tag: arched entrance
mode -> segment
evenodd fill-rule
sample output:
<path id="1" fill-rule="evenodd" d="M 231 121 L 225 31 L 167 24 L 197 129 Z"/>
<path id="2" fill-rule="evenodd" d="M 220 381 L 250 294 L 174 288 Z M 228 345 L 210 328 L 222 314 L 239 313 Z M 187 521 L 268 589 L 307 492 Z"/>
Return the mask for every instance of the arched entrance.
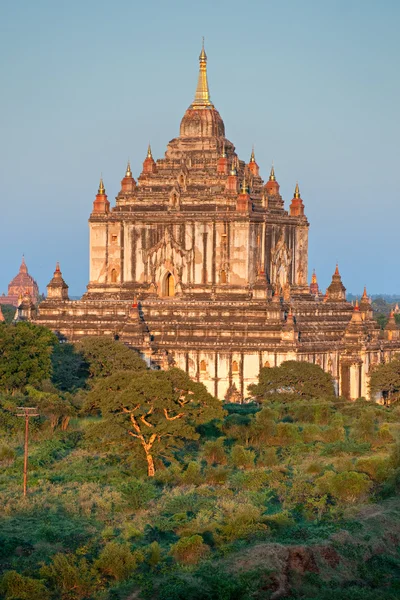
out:
<path id="1" fill-rule="evenodd" d="M 171 297 L 175 295 L 175 281 L 174 276 L 170 273 L 168 273 L 165 278 L 164 282 L 164 286 L 163 295 L 166 296 Z"/>

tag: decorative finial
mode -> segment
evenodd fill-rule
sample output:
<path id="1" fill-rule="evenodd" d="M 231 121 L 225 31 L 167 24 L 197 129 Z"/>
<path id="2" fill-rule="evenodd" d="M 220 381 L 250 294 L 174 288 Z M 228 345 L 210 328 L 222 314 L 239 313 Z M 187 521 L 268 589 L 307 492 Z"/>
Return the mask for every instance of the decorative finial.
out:
<path id="1" fill-rule="evenodd" d="M 210 97 L 207 76 L 207 57 L 204 46 L 204 36 L 203 38 L 202 45 L 202 49 L 199 58 L 199 71 L 198 82 L 194 100 L 191 107 L 197 109 L 213 107 Z"/>
<path id="2" fill-rule="evenodd" d="M 271 168 L 269 180 L 271 181 L 275 181 L 276 179 L 275 175 L 274 166 L 272 162 L 272 166 Z"/>
<path id="3" fill-rule="evenodd" d="M 152 158 L 150 159 L 154 158 L 152 156 L 151 146 L 149 142 L 147 154 L 147 158 Z"/>
<path id="4" fill-rule="evenodd" d="M 55 271 L 56 273 L 60 273 L 60 266 L 58 260 L 56 263 L 56 267 Z"/>
<path id="5" fill-rule="evenodd" d="M 334 275 L 340 275 L 338 265 L 338 263 L 336 263 L 336 267 Z"/>
<path id="6" fill-rule="evenodd" d="M 316 274 L 315 269 L 313 269 L 312 278 L 312 284 L 316 284 L 317 282 L 317 278 Z"/>
<path id="7" fill-rule="evenodd" d="M 102 177 L 101 177 L 98 191 L 98 195 L 105 195 L 105 189 Z"/>
<path id="8" fill-rule="evenodd" d="M 227 155 L 226 154 L 225 142 L 223 142 L 222 152 L 221 156 L 223 157 L 221 158 L 226 158 Z"/>
<path id="9" fill-rule="evenodd" d="M 248 188 L 246 183 L 246 179 L 245 175 L 244 175 L 241 188 L 241 194 L 247 194 L 248 192 Z"/>
<path id="10" fill-rule="evenodd" d="M 252 147 L 251 157 L 250 158 L 250 162 L 252 163 L 256 162 L 255 159 L 254 144 Z"/>
<path id="11" fill-rule="evenodd" d="M 368 298 L 367 293 L 366 286 L 364 286 L 364 289 L 362 299 L 366 299 Z"/>
<path id="12" fill-rule="evenodd" d="M 355 307 L 354 305 L 354 310 L 358 311 L 359 310 L 359 306 L 358 297 L 356 299 Z"/>
<path id="13" fill-rule="evenodd" d="M 130 161 L 128 159 L 127 167 L 125 175 L 125 177 L 132 177 L 132 174 L 130 165 Z"/>
<path id="14" fill-rule="evenodd" d="M 230 171 L 230 175 L 235 176 L 237 175 L 237 171 L 235 161 L 235 159 L 233 159 L 232 164 L 231 170 Z"/>
<path id="15" fill-rule="evenodd" d="M 294 194 L 294 198 L 298 199 L 300 198 L 300 194 L 298 182 L 296 182 L 296 185 Z"/>

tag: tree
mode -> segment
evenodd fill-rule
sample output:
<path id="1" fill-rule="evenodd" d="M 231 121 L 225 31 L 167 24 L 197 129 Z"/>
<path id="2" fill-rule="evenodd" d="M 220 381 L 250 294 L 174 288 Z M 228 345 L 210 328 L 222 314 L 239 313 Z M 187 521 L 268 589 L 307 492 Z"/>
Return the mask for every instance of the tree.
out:
<path id="1" fill-rule="evenodd" d="M 0 327 L 0 389 L 12 394 L 29 384 L 34 386 L 39 384 L 44 380 L 49 379 L 52 371 L 51 356 L 53 349 L 58 343 L 56 336 L 49 329 L 26 322 L 19 323 Z"/>
<path id="2" fill-rule="evenodd" d="M 49 419 L 51 427 L 53 430 L 58 426 L 65 431 L 68 427 L 71 417 L 77 413 L 77 409 L 70 400 L 70 396 L 67 392 L 64 396 L 61 395 L 55 390 L 49 392 L 40 390 L 37 390 L 31 386 L 27 386 L 26 390 L 29 395 L 29 399 L 34 405 L 38 407 L 40 414 L 45 416 Z"/>
<path id="3" fill-rule="evenodd" d="M 400 392 L 400 359 L 397 355 L 392 361 L 374 366 L 370 379 L 370 392 L 373 397 L 376 394 L 381 394 L 386 404 L 389 404 L 398 399 Z"/>
<path id="4" fill-rule="evenodd" d="M 279 367 L 263 368 L 260 371 L 258 384 L 253 384 L 249 386 L 249 391 L 252 396 L 259 401 L 267 399 L 272 393 L 285 393 L 286 396 L 293 396 L 293 399 L 302 398 L 306 399 L 317 398 L 325 396 L 334 396 L 334 389 L 331 376 L 325 372 L 318 365 L 301 361 L 285 361 Z"/>
<path id="5" fill-rule="evenodd" d="M 110 429 L 115 435 L 124 437 L 128 435 L 140 446 L 146 457 L 149 477 L 155 475 L 154 454 L 170 448 L 180 448 L 186 440 L 194 440 L 199 438 L 196 427 L 212 420 L 222 418 L 223 412 L 220 402 L 208 392 L 203 384 L 191 380 L 187 374 L 177 368 L 166 371 L 144 371 L 138 372 L 122 371 L 98 381 L 89 395 L 88 399 L 94 406 L 98 406 Z"/>
<path id="6" fill-rule="evenodd" d="M 87 379 L 89 375 L 88 366 L 82 354 L 75 349 L 74 345 L 67 343 L 61 343 L 55 346 L 51 356 L 52 364 L 52 382 L 60 391 L 73 392 L 80 388 L 84 387 Z"/>
<path id="7" fill-rule="evenodd" d="M 126 371 L 135 372 L 147 370 L 146 364 L 137 352 L 129 348 L 123 343 L 108 337 L 98 336 L 100 337 L 86 337 L 81 339 L 76 345 L 76 349 L 83 357 L 87 364 L 88 373 L 90 378 L 103 377 L 107 377 L 118 371 Z"/>

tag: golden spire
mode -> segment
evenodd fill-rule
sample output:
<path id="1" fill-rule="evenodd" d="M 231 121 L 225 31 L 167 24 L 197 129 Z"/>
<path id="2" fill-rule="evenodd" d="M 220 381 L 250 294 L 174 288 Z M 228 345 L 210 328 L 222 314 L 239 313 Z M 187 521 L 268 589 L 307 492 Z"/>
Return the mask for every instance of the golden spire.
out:
<path id="1" fill-rule="evenodd" d="M 298 199 L 300 198 L 300 194 L 298 182 L 296 182 L 296 185 L 294 194 L 294 198 Z"/>
<path id="2" fill-rule="evenodd" d="M 222 152 L 221 156 L 223 157 L 221 158 L 226 158 L 227 155 L 226 154 L 225 142 L 223 142 Z"/>
<path id="3" fill-rule="evenodd" d="M 125 175 L 125 177 L 132 177 L 132 174 L 130 165 L 130 161 L 128 159 L 127 167 Z"/>
<path id="4" fill-rule="evenodd" d="M 99 195 L 105 195 L 105 189 L 102 177 L 101 176 L 100 181 L 98 192 Z"/>
<path id="5" fill-rule="evenodd" d="M 269 181 L 274 181 L 276 180 L 274 168 L 274 167 L 273 163 L 271 169 L 270 174 Z"/>
<path id="6" fill-rule="evenodd" d="M 362 297 L 362 299 L 368 299 L 367 293 L 366 286 L 364 286 L 364 291 Z"/>
<path id="7" fill-rule="evenodd" d="M 312 275 L 312 284 L 316 284 L 317 282 L 317 278 L 316 273 L 314 268 Z"/>
<path id="8" fill-rule="evenodd" d="M 147 158 L 152 158 L 150 159 L 154 158 L 152 156 L 151 146 L 149 142 L 147 154 Z"/>
<path id="9" fill-rule="evenodd" d="M 241 194 L 247 194 L 248 192 L 248 188 L 246 183 L 246 179 L 245 175 L 244 175 L 241 188 Z"/>
<path id="10" fill-rule="evenodd" d="M 256 162 L 255 159 L 254 145 L 253 145 L 250 159 L 250 163 L 254 163 Z"/>
<path id="11" fill-rule="evenodd" d="M 237 174 L 237 172 L 235 164 L 235 159 L 233 159 L 232 164 L 231 170 L 230 171 L 230 175 L 236 176 Z"/>
<path id="12" fill-rule="evenodd" d="M 207 76 L 207 56 L 205 52 L 204 45 L 204 36 L 203 38 L 202 49 L 199 58 L 199 71 L 198 82 L 194 100 L 192 104 L 192 108 L 198 109 L 199 108 L 204 108 L 213 107 L 210 97 Z"/>

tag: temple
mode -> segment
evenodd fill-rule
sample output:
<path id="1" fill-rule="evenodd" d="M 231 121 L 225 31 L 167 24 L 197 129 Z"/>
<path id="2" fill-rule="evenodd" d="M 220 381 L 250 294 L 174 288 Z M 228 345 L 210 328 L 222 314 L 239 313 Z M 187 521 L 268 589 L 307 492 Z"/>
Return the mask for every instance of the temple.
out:
<path id="1" fill-rule="evenodd" d="M 39 291 L 37 283 L 32 276 L 28 273 L 28 269 L 24 257 L 22 257 L 22 261 L 17 275 L 13 278 L 8 287 L 8 291 L 7 295 L 0 295 L 0 304 L 8 304 L 16 307 L 20 304 L 23 297 L 27 295 L 29 296 L 34 304 L 38 303 L 39 295 Z"/>
<path id="2" fill-rule="evenodd" d="M 207 77 L 207 57 L 203 46 L 201 50 L 198 83 L 194 99 L 182 118 L 179 135 L 168 143 L 164 158 L 155 160 L 149 145 L 139 177 L 135 181 L 129 162 L 115 204 L 111 207 L 102 178 L 90 214 L 90 277 L 86 292 L 80 301 L 69 301 L 67 288 L 58 265 L 48 288 L 47 299 L 40 304 L 35 321 L 49 327 L 71 342 L 88 335 L 114 336 L 142 353 L 150 363 L 165 368 L 173 364 L 183 369 L 221 399 L 246 399 L 248 385 L 256 381 L 261 367 L 278 365 L 285 360 L 308 361 L 319 365 L 333 376 L 338 393 L 350 399 L 369 395 L 368 382 L 371 366 L 387 359 L 400 348 L 399 336 L 396 324 L 381 337 L 366 292 L 355 308 L 346 301 L 346 292 L 337 266 L 325 295 L 320 292 L 315 272 L 308 285 L 308 222 L 298 183 L 294 185 L 294 195 L 286 208 L 273 165 L 266 183 L 262 179 L 253 148 L 248 161 L 240 159 L 232 142 L 226 137 L 224 123 L 210 96 Z"/>

